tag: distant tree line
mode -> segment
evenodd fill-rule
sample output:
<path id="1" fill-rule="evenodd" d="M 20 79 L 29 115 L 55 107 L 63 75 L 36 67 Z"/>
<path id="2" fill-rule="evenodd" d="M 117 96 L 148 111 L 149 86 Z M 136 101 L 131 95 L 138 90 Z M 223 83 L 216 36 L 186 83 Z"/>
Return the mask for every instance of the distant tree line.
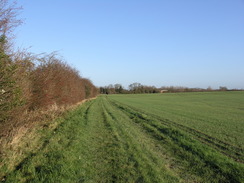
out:
<path id="1" fill-rule="evenodd" d="M 133 83 L 128 86 L 128 89 L 126 89 L 120 84 L 114 84 L 116 85 L 111 84 L 107 86 L 101 87 L 100 88 L 100 94 L 130 94 L 135 93 L 133 94 L 140 93 L 159 93 L 160 91 L 160 89 L 159 89 L 154 86 L 149 86 L 143 85 L 139 83 Z"/>
<path id="2" fill-rule="evenodd" d="M 128 89 L 126 89 L 120 84 L 114 84 L 116 85 L 111 84 L 107 86 L 101 87 L 100 88 L 100 94 L 137 94 L 156 93 L 167 93 L 186 92 L 195 92 L 214 91 L 235 91 L 238 89 L 231 89 L 231 90 L 224 86 L 220 86 L 219 89 L 213 89 L 210 87 L 206 88 L 208 89 L 198 88 L 191 88 L 180 86 L 163 86 L 159 88 L 152 86 L 143 85 L 140 83 L 135 82 L 135 83 L 130 84 L 128 87 Z"/>
<path id="3" fill-rule="evenodd" d="M 37 56 L 26 51 L 13 51 L 12 45 L 10 42 L 13 29 L 22 22 L 16 18 L 19 8 L 14 5 L 16 4 L 11 4 L 6 0 L 0 0 L 0 138 L 3 131 L 7 131 L 8 127 L 14 128 L 17 123 L 19 123 L 20 116 L 30 111 L 42 109 L 43 110 L 48 109 L 51 105 L 62 106 L 72 105 L 83 100 L 97 96 L 98 90 L 89 79 L 81 77 L 76 69 L 72 68 L 55 54 L 44 54 Z"/>
<path id="4" fill-rule="evenodd" d="M 139 83 L 133 83 L 128 86 L 129 89 L 125 89 L 121 84 L 117 84 L 113 85 L 111 84 L 107 86 L 103 87 L 100 87 L 100 94 L 128 94 L 135 93 L 133 94 L 140 93 L 159 93 L 160 91 L 160 90 L 153 86 L 150 86 L 142 85 Z"/>

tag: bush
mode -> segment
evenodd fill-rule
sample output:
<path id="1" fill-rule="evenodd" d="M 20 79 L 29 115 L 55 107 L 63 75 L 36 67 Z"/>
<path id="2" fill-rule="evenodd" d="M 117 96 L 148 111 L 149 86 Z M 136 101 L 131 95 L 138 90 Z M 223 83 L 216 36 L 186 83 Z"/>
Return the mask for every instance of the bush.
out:
<path id="1" fill-rule="evenodd" d="M 17 70 L 17 65 L 12 62 L 10 58 L 5 52 L 3 48 L 3 47 L 5 43 L 5 37 L 1 35 L 0 42 L 0 123 L 2 123 L 8 121 L 11 117 L 11 113 L 15 107 L 19 106 L 22 104 L 21 97 L 21 90 L 16 83 L 14 76 Z"/>
<path id="2" fill-rule="evenodd" d="M 33 94 L 31 104 L 32 102 L 32 108 L 44 108 L 51 105 L 67 105 L 74 104 L 88 98 L 95 96 L 97 92 L 94 92 L 94 85 L 88 80 L 80 77 L 78 71 L 72 68 L 65 63 L 61 60 L 58 59 L 52 54 L 42 58 L 42 63 L 34 70 L 32 75 L 33 79 L 32 83 L 33 87 Z"/>

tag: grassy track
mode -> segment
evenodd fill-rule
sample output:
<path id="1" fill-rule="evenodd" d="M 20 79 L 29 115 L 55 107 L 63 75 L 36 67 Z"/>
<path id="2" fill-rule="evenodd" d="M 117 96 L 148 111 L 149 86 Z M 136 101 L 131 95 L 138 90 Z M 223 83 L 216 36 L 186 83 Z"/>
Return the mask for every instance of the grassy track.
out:
<path id="1" fill-rule="evenodd" d="M 181 126 L 177 123 L 171 125 L 168 120 L 163 119 L 159 114 L 151 114 L 149 109 L 148 113 L 142 112 L 143 108 L 128 105 L 126 98 L 131 96 L 124 96 L 125 101 L 119 96 L 107 97 L 103 96 L 88 102 L 69 114 L 54 131 L 44 131 L 39 133 L 47 133 L 42 148 L 25 159 L 17 166 L 14 171 L 8 174 L 3 182 L 99 182 L 212 182 L 243 182 L 244 178 L 242 174 L 244 167 L 242 163 L 235 161 L 237 156 L 240 160 L 242 155 L 234 155 L 237 149 L 224 145 L 213 137 L 205 133 L 198 135 L 198 131 L 191 131 L 189 126 Z M 230 151 L 218 147 L 218 143 L 234 151 L 226 155 L 224 153 Z M 216 143 L 212 146 L 205 138 Z"/>

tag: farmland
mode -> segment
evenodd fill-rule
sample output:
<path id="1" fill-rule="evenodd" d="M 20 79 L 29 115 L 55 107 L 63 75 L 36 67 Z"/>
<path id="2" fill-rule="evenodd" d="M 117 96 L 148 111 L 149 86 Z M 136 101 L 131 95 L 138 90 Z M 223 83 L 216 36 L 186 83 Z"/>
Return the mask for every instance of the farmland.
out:
<path id="1" fill-rule="evenodd" d="M 141 95 L 131 95 L 127 96 L 121 95 L 116 95 L 109 97 L 112 99 L 135 108 L 142 111 L 140 112 L 146 113 L 160 117 L 160 119 L 167 120 L 199 131 L 214 138 L 216 138 L 225 142 L 244 149 L 244 92 L 197 92 L 195 93 L 182 93 Z"/>
<path id="2" fill-rule="evenodd" d="M 40 147 L 25 158 L 11 171 L 4 177 L 3 182 L 243 182 L 244 160 L 243 152 L 244 112 L 244 92 L 211 92 L 209 93 L 179 93 L 169 94 L 115 95 L 101 96 L 82 105 L 75 110 L 66 115 L 55 129 L 47 129 L 37 132 L 44 134 Z"/>

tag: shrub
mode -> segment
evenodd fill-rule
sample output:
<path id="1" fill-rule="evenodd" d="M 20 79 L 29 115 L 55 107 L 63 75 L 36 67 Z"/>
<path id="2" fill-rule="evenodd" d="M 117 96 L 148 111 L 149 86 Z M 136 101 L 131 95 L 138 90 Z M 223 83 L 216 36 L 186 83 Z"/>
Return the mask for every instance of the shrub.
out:
<path id="1" fill-rule="evenodd" d="M 33 89 L 32 104 L 32 108 L 44 108 L 53 104 L 58 105 L 67 105 L 74 104 L 88 98 L 95 96 L 97 92 L 94 92 L 94 85 L 87 79 L 81 78 L 77 70 L 71 67 L 61 60 L 56 57 L 56 56 L 52 54 L 42 58 L 42 63 L 34 70 L 32 75 L 33 79 L 32 83 Z"/>
<path id="2" fill-rule="evenodd" d="M 0 123 L 6 122 L 10 119 L 12 110 L 17 106 L 19 106 L 22 104 L 21 97 L 21 88 L 16 85 L 16 81 L 14 77 L 15 74 L 17 70 L 17 65 L 12 62 L 10 58 L 5 52 L 3 48 L 5 40 L 5 36 L 1 36 L 0 41 Z"/>

